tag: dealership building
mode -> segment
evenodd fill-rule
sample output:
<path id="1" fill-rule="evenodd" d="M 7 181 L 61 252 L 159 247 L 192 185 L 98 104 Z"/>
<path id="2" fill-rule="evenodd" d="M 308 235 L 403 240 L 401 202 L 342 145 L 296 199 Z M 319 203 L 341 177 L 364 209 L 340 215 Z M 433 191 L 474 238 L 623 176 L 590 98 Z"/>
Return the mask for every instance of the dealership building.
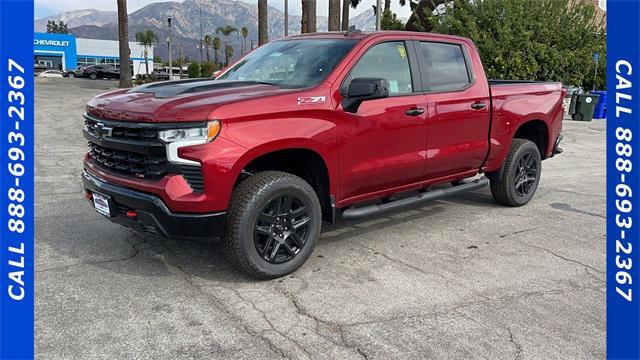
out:
<path id="1" fill-rule="evenodd" d="M 109 64 L 119 66 L 119 41 L 77 38 L 73 35 L 69 34 L 35 33 L 34 36 L 34 63 L 44 65 L 49 69 L 66 70 L 70 70 L 82 65 Z M 134 75 L 146 73 L 144 54 L 144 47 L 137 43 L 133 42 L 129 42 L 129 47 L 131 51 L 131 62 Z M 153 48 L 148 48 L 148 56 L 149 72 L 153 71 Z"/>

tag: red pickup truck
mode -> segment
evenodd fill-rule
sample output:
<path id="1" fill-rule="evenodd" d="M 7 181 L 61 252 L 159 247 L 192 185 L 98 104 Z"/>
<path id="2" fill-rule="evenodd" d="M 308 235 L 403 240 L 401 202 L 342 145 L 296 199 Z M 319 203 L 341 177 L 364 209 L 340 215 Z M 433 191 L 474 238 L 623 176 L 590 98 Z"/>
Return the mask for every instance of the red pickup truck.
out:
<path id="1" fill-rule="evenodd" d="M 171 238 L 196 239 L 222 238 L 227 256 L 234 265 L 256 278 L 273 278 L 292 272 L 308 259 L 319 237 L 322 221 L 333 222 L 337 216 L 352 219 L 472 190 L 489 184 L 496 202 L 509 206 L 522 206 L 531 199 L 540 181 L 541 161 L 560 152 L 564 91 L 560 84 L 519 81 L 487 81 L 477 49 L 469 39 L 428 33 L 351 31 L 346 33 L 322 33 L 290 37 L 265 44 L 224 71 L 217 79 L 197 79 L 154 83 L 104 94 L 92 99 L 86 107 L 84 135 L 90 147 L 84 162 L 83 182 L 86 195 L 99 213 L 122 225 Z"/>

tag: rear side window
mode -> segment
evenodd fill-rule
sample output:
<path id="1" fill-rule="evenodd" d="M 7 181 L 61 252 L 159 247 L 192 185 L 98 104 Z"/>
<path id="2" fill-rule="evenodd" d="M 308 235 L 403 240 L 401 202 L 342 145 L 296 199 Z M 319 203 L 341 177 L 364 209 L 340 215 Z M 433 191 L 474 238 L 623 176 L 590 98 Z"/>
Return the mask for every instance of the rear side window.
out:
<path id="1" fill-rule="evenodd" d="M 363 77 L 384 78 L 388 80 L 389 84 L 389 91 L 391 95 L 412 93 L 413 89 L 409 61 L 406 48 L 403 41 L 381 43 L 374 46 L 367 51 L 353 68 L 350 74 L 351 79 Z"/>
<path id="2" fill-rule="evenodd" d="M 418 53 L 425 65 L 427 73 L 423 75 L 425 82 L 426 90 L 435 91 L 443 91 L 456 90 L 466 87 L 470 82 L 469 74 L 463 51 L 460 45 L 443 43 L 427 42 L 420 42 L 418 49 Z"/>

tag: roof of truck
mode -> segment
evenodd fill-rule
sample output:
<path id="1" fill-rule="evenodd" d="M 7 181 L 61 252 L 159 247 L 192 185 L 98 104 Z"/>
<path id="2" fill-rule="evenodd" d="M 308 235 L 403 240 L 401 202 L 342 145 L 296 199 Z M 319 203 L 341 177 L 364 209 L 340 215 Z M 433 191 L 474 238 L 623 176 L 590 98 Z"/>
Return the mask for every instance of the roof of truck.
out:
<path id="1" fill-rule="evenodd" d="M 423 32 L 401 31 L 394 31 L 387 30 L 383 31 L 357 31 L 347 35 L 347 32 L 343 31 L 319 32 L 294 35 L 279 40 L 306 38 L 348 38 L 361 40 L 365 39 L 391 35 L 399 35 L 404 37 L 419 36 L 427 36 L 433 38 L 468 41 L 469 39 L 462 37 L 435 33 Z"/>

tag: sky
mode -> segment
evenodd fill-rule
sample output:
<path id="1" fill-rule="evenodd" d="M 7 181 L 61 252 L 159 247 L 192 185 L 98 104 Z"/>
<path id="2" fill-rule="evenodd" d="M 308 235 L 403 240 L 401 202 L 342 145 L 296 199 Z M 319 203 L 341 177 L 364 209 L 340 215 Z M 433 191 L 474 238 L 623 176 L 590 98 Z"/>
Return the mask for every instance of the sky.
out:
<path id="1" fill-rule="evenodd" d="M 93 0 L 89 1 L 73 0 L 35 0 L 35 11 L 34 18 L 37 19 L 53 15 L 72 10 L 78 10 L 90 8 L 106 11 L 117 11 L 116 0 Z M 133 12 L 151 3 L 160 2 L 164 2 L 167 0 L 127 0 L 127 5 L 129 13 Z M 363 11 L 372 11 L 371 6 L 375 4 L 375 0 L 362 0 L 360 4 L 356 10 L 351 9 L 352 16 L 360 13 Z M 397 1 L 392 1 L 392 10 L 397 13 L 400 18 L 408 18 L 410 14 L 409 6 L 400 7 Z M 301 11 L 301 1 L 289 0 L 289 7 L 290 14 L 300 15 Z M 317 0 L 317 14 L 326 16 L 328 7 L 328 0 Z M 283 9 L 283 0 L 269 0 L 267 4 L 281 10 Z M 257 0 L 243 0 L 250 3 L 257 3 Z"/>

